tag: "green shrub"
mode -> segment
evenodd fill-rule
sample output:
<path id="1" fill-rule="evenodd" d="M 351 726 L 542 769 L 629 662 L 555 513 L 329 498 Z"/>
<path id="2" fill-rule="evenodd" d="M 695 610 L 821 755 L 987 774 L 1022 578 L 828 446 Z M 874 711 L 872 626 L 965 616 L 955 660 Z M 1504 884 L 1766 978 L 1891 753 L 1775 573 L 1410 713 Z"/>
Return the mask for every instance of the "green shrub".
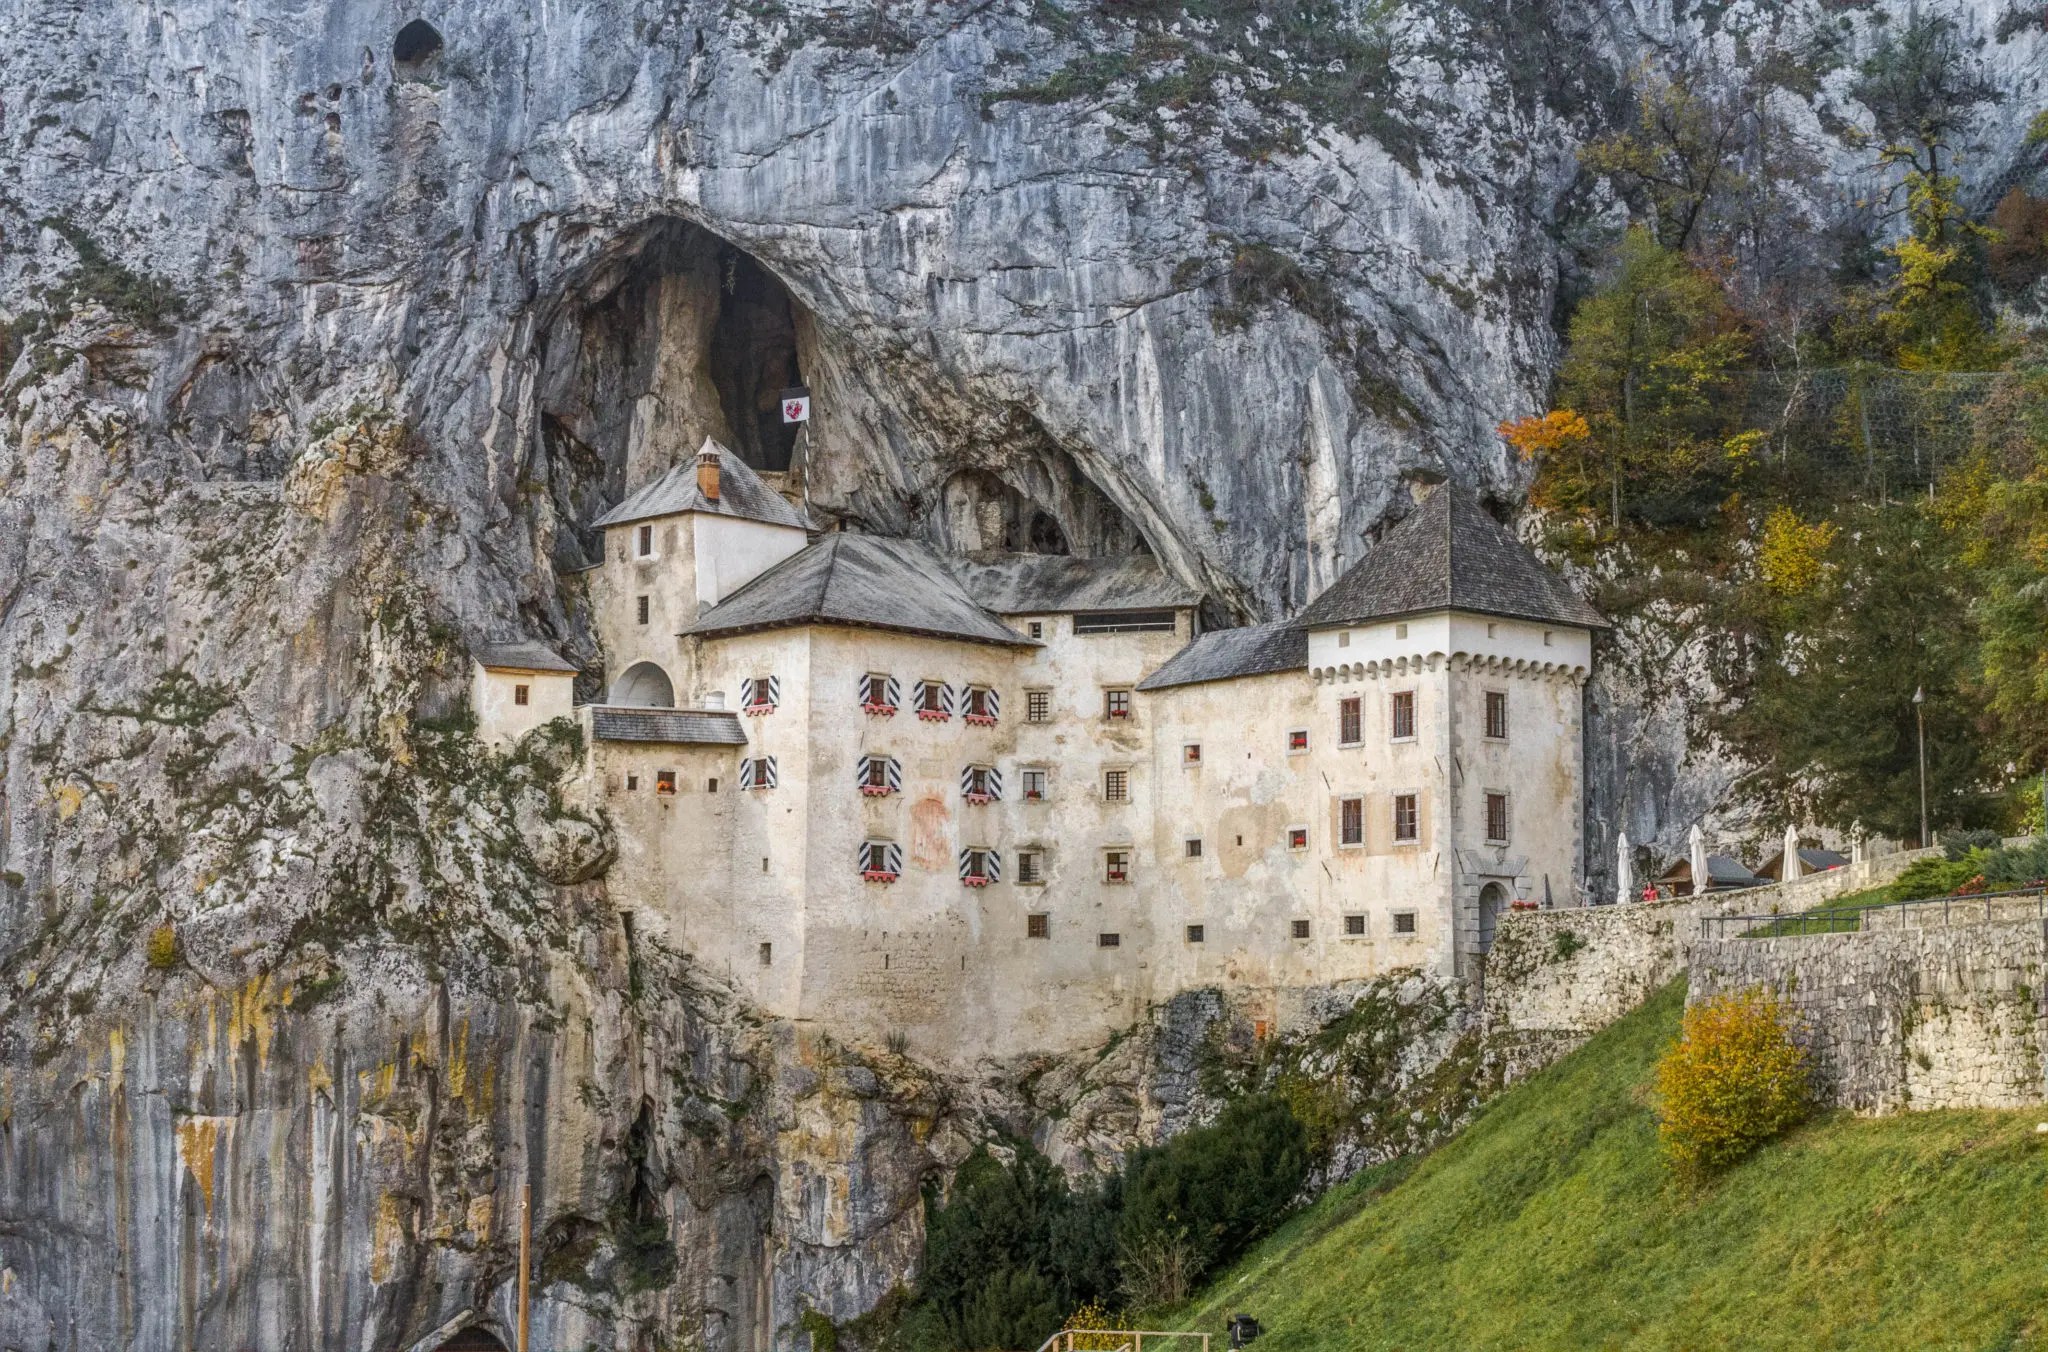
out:
<path id="1" fill-rule="evenodd" d="M 175 928 L 167 922 L 155 926 L 150 932 L 146 947 L 146 959 L 149 966 L 156 970 L 168 970 L 177 966 L 181 958 L 181 951 Z"/>
<path id="2" fill-rule="evenodd" d="M 1983 872 L 1982 851 L 1953 860 L 1937 856 L 1916 860 L 1891 883 L 1887 890 L 1888 901 L 1899 902 L 1950 895 Z"/>
<path id="3" fill-rule="evenodd" d="M 1997 831 L 1984 829 L 1957 832 L 1944 838 L 1941 842 L 1945 858 L 1950 861 L 1961 861 L 1974 852 L 1981 851 L 1994 851 L 2000 848 L 2003 839 Z"/>
<path id="4" fill-rule="evenodd" d="M 1805 1118 L 1812 1106 L 1807 1053 L 1792 1038 L 1787 1011 L 1773 995 L 1755 990 L 1729 993 L 1686 1010 L 1679 1039 L 1658 1062 L 1656 1077 L 1660 1138 L 1676 1170 L 1695 1182 L 1728 1166 Z"/>

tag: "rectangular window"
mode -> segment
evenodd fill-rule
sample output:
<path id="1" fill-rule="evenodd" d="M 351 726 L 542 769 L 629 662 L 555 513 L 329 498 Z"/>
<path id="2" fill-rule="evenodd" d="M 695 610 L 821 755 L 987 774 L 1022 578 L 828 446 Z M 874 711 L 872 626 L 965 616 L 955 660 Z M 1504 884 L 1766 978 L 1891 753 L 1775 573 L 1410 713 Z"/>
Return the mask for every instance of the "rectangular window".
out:
<path id="1" fill-rule="evenodd" d="M 772 943 L 762 941 L 758 948 L 759 964 L 764 967 L 770 966 L 772 962 Z"/>
<path id="2" fill-rule="evenodd" d="M 1132 693 L 1129 689 L 1109 689 L 1104 691 L 1104 718 L 1118 720 L 1130 718 Z"/>
<path id="3" fill-rule="evenodd" d="M 1506 844 L 1509 839 L 1509 822 L 1508 799 L 1507 794 L 1489 792 L 1485 796 L 1486 838 L 1489 843 Z"/>
<path id="4" fill-rule="evenodd" d="M 1171 632 L 1175 627 L 1175 612 L 1171 609 L 1088 613 L 1076 613 L 1073 618 L 1074 632 L 1078 635 L 1102 634 L 1128 632 Z"/>
<path id="5" fill-rule="evenodd" d="M 1504 741 L 1508 735 L 1507 696 L 1505 692 L 1487 691 L 1485 695 L 1485 737 Z"/>
<path id="6" fill-rule="evenodd" d="M 982 848 L 970 848 L 963 853 L 961 878 L 970 885 L 988 883 L 998 877 L 998 868 L 992 851 Z"/>
<path id="7" fill-rule="evenodd" d="M 515 706 L 528 706 L 530 702 L 530 687 L 526 684 L 516 684 L 514 690 Z"/>
<path id="8" fill-rule="evenodd" d="M 923 714 L 948 715 L 950 712 L 947 705 L 947 686 L 944 682 L 924 681 L 918 687 L 918 711 Z"/>
<path id="9" fill-rule="evenodd" d="M 1045 939 L 1049 937 L 1049 913 L 1034 913 L 1027 916 L 1027 938 L 1034 939 Z"/>
<path id="10" fill-rule="evenodd" d="M 993 767 L 971 766 L 965 772 L 962 785 L 964 795 L 969 802 L 985 803 L 998 799 L 998 783 Z"/>
<path id="11" fill-rule="evenodd" d="M 1021 789 L 1024 802 L 1042 802 L 1047 798 L 1048 786 L 1048 771 L 1042 768 L 1026 768 L 1021 773 Z"/>
<path id="12" fill-rule="evenodd" d="M 1034 639 L 1042 639 L 1044 635 L 1044 627 L 1041 621 L 1033 620 L 1028 623 L 1028 636 Z"/>
<path id="13" fill-rule="evenodd" d="M 1129 794 L 1128 771 L 1120 769 L 1113 769 L 1104 771 L 1103 780 L 1103 796 L 1106 801 L 1117 802 L 1128 802 Z"/>
<path id="14" fill-rule="evenodd" d="M 742 681 L 744 705 L 749 713 L 772 710 L 777 706 L 779 694 L 779 684 L 773 676 L 763 674 Z"/>
<path id="15" fill-rule="evenodd" d="M 1486 625 L 1486 634 L 1487 638 L 1492 639 L 1497 637 L 1497 624 L 1489 621 Z"/>
<path id="16" fill-rule="evenodd" d="M 889 780 L 890 758 L 881 756 L 868 757 L 863 782 L 863 787 L 886 791 L 890 786 Z"/>
<path id="17" fill-rule="evenodd" d="M 1203 857 L 1203 841 L 1199 838 L 1187 838 L 1184 843 L 1185 857 L 1192 859 Z"/>
<path id="18" fill-rule="evenodd" d="M 1019 850 L 1017 857 L 1017 882 L 1022 885 L 1040 884 L 1044 881 L 1043 856 L 1042 851 L 1032 850 Z"/>
<path id="19" fill-rule="evenodd" d="M 650 610 L 650 598 L 645 595 L 641 595 L 636 598 L 636 609 L 637 623 L 644 625 L 649 624 Z"/>
<path id="20" fill-rule="evenodd" d="M 1409 638 L 1409 627 L 1407 623 L 1404 622 L 1395 624 L 1395 632 L 1394 637 L 1398 640 Z"/>
<path id="21" fill-rule="evenodd" d="M 1287 734 L 1287 750 L 1289 754 L 1296 754 L 1306 752 L 1309 746 L 1309 733 L 1306 728 L 1289 730 Z"/>
<path id="22" fill-rule="evenodd" d="M 773 789 L 777 782 L 775 761 L 773 757 L 760 757 L 743 762 L 742 787 L 763 790 Z"/>
<path id="23" fill-rule="evenodd" d="M 1366 925 L 1366 916 L 1360 913 L 1346 914 L 1344 918 L 1345 931 L 1346 937 L 1363 937 L 1367 934 Z"/>
<path id="24" fill-rule="evenodd" d="M 1339 701 L 1339 721 L 1338 739 L 1341 745 L 1354 745 L 1362 742 L 1362 703 L 1359 697 L 1349 697 Z"/>
<path id="25" fill-rule="evenodd" d="M 1204 926 L 1199 924 L 1192 924 L 1185 926 L 1186 942 L 1193 944 L 1199 944 L 1204 942 L 1205 934 Z"/>
<path id="26" fill-rule="evenodd" d="M 714 794 L 718 792 L 720 782 L 717 777 L 707 778 L 706 788 L 706 792 Z"/>
<path id="27" fill-rule="evenodd" d="M 1042 689 L 1026 691 L 1026 721 L 1033 723 L 1044 723 L 1050 720 L 1050 691 Z"/>
<path id="28" fill-rule="evenodd" d="M 1546 629 L 1543 633 L 1543 646 L 1553 646 L 1553 631 Z"/>
<path id="29" fill-rule="evenodd" d="M 676 791 L 676 772 L 672 770 L 657 770 L 655 792 L 661 795 L 673 795 Z"/>
<path id="30" fill-rule="evenodd" d="M 625 789 L 630 792 L 639 790 L 639 778 L 638 774 L 629 772 L 625 778 Z"/>
<path id="31" fill-rule="evenodd" d="M 1306 850 L 1308 843 L 1308 828 L 1303 826 L 1288 827 L 1287 834 L 1288 848 L 1292 851 Z"/>
<path id="32" fill-rule="evenodd" d="M 636 546 L 637 554 L 641 557 L 651 556 L 653 552 L 653 529 L 651 525 L 641 525 L 637 528 L 636 537 Z"/>
<path id="33" fill-rule="evenodd" d="M 1098 948 L 1115 948 L 1120 946 L 1120 934 L 1113 932 L 1103 932 L 1098 934 Z"/>
<path id="34" fill-rule="evenodd" d="M 1105 852 L 1105 881 L 1111 883 L 1124 883 L 1128 881 L 1130 855 L 1128 851 L 1113 850 Z"/>
<path id="35" fill-rule="evenodd" d="M 870 673 L 863 678 L 862 687 L 862 703 L 864 708 L 872 711 L 893 710 L 894 701 L 891 697 L 890 687 L 890 679 L 886 674 Z"/>
<path id="36" fill-rule="evenodd" d="M 1199 743 L 1189 743 L 1183 745 L 1183 765 L 1194 768 L 1202 763 L 1202 749 Z"/>
<path id="37" fill-rule="evenodd" d="M 864 879 L 870 881 L 889 882 L 897 879 L 901 869 L 901 856 L 900 847 L 889 841 L 866 841 L 859 848 L 859 863 Z"/>
<path id="38" fill-rule="evenodd" d="M 967 689 L 965 720 L 971 724 L 982 726 L 993 726 L 998 720 L 999 703 L 994 691 L 990 688 L 977 686 Z"/>
<path id="39" fill-rule="evenodd" d="M 1363 799 L 1359 797 L 1349 797 L 1340 800 L 1340 845 L 1357 846 L 1363 844 Z"/>
<path id="40" fill-rule="evenodd" d="M 1411 739 L 1416 736 L 1415 692 L 1402 690 L 1391 695 L 1391 739 L 1397 741 Z"/>
<path id="41" fill-rule="evenodd" d="M 1396 935 L 1414 935 L 1417 931 L 1416 913 L 1412 911 L 1401 911 L 1393 914 L 1393 930 Z"/>
<path id="42" fill-rule="evenodd" d="M 1311 922 L 1306 919 L 1297 919 L 1292 921 L 1292 937 L 1296 940 L 1308 940 L 1311 935 Z"/>
<path id="43" fill-rule="evenodd" d="M 1393 816 L 1394 838 L 1397 842 L 1416 842 L 1419 837 L 1419 821 L 1416 794 L 1400 794 L 1393 798 Z"/>

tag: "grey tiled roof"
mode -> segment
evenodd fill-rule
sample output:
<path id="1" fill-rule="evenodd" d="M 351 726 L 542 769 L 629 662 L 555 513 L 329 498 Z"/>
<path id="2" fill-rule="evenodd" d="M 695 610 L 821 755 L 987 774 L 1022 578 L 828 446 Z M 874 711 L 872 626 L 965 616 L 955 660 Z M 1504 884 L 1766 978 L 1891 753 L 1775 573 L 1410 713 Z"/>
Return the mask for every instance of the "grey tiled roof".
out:
<path id="1" fill-rule="evenodd" d="M 809 528 L 805 515 L 764 482 L 737 454 L 707 437 L 703 448 L 715 451 L 720 457 L 720 497 L 715 503 L 705 498 L 698 488 L 695 456 L 690 456 L 592 522 L 595 529 L 688 512 L 705 512 L 793 527 Z"/>
<path id="2" fill-rule="evenodd" d="M 592 732 L 600 740 L 682 744 L 745 745 L 747 738 L 736 713 L 729 711 L 600 706 L 592 709 Z"/>
<path id="3" fill-rule="evenodd" d="M 1211 631 L 1198 637 L 1137 685 L 1142 691 L 1307 668 L 1307 632 L 1296 623 L 1281 623 Z"/>
<path id="4" fill-rule="evenodd" d="M 1148 555 L 1101 558 L 987 552 L 951 562 L 966 591 L 978 604 L 999 615 L 1193 607 L 1200 602 L 1197 592 L 1168 575 L 1156 559 Z"/>
<path id="5" fill-rule="evenodd" d="M 688 632 L 701 636 L 804 624 L 844 624 L 989 643 L 1034 646 L 1032 641 L 1005 626 L 971 599 L 941 559 L 925 545 L 912 541 L 841 532 L 827 535 L 767 571 L 700 616 Z"/>
<path id="6" fill-rule="evenodd" d="M 1607 620 L 1496 521 L 1468 488 L 1452 482 L 1435 489 L 1366 556 L 1313 601 L 1297 619 L 1309 628 L 1450 609 L 1591 628 L 1608 628 Z"/>
<path id="7" fill-rule="evenodd" d="M 529 640 L 513 640 L 482 644 L 474 649 L 475 658 L 484 668 L 576 674 L 580 668 L 562 658 L 544 644 Z"/>

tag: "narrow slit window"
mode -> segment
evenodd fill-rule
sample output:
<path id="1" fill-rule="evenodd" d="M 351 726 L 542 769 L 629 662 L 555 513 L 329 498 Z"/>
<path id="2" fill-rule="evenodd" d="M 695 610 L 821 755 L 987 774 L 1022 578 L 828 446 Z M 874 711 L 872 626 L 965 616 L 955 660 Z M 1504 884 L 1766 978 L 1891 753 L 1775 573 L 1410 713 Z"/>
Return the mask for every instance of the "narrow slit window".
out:
<path id="1" fill-rule="evenodd" d="M 1501 691 L 1488 691 L 1485 695 L 1485 737 L 1504 741 L 1508 735 L 1507 694 Z"/>
<path id="2" fill-rule="evenodd" d="M 650 598 L 646 595 L 641 595 L 636 598 L 636 615 L 638 624 L 645 625 L 649 623 L 650 615 Z"/>
<path id="3" fill-rule="evenodd" d="M 653 553 L 653 529 L 651 525 L 642 525 L 637 528 L 636 535 L 636 552 L 639 557 L 650 557 Z"/>
<path id="4" fill-rule="evenodd" d="M 1509 842 L 1509 809 L 1508 796 L 1504 793 L 1486 793 L 1485 800 L 1486 830 L 1488 843 L 1503 844 Z"/>

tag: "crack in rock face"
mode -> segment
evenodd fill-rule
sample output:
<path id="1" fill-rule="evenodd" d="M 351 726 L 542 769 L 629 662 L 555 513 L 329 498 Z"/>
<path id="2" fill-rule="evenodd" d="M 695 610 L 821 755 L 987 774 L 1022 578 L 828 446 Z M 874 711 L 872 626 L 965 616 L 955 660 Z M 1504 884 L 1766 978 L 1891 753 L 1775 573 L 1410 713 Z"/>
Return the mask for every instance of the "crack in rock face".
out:
<path id="1" fill-rule="evenodd" d="M 1287 614 L 1334 578 L 1405 503 L 1404 473 L 1447 472 L 1510 504 L 1525 476 L 1491 429 L 1542 405 L 1560 347 L 1553 321 L 1585 240 L 1620 216 L 1579 174 L 1577 149 L 1621 116 L 1628 75 L 1644 57 L 1707 71 L 1738 59 L 1724 9 L 1424 0 L 1303 26 L 1288 6 L 1058 3 L 848 7 L 605 0 L 435 10 L 194 2 L 148 10 L 27 0 L 0 64 L 0 1315 L 2 1347 L 411 1347 L 469 1326 L 507 1337 L 521 1183 L 536 1195 L 537 1346 L 797 1348 L 807 1311 L 850 1321 L 916 1278 L 924 1189 L 997 1129 L 1044 1136 L 1074 1168 L 1192 1119 L 1185 1064 L 1069 1068 L 1088 1115 L 1006 1070 L 974 1086 L 750 1012 L 684 958 L 638 939 L 603 893 L 612 827 L 568 810 L 556 786 L 573 746 L 477 747 L 463 712 L 471 646 L 520 634 L 601 673 L 576 570 L 594 555 L 585 522 L 711 436 L 801 485 L 821 518 L 956 549 L 1154 555 L 1230 620 Z M 1680 717 L 1701 666 L 1626 631 L 1592 706 L 1588 856 L 1599 888 L 1613 830 L 1671 842 L 1739 771 L 1693 753 Z M 1352 1063 L 1423 1083 L 1456 1031 L 1439 1010 L 1406 1060 L 1363 1030 Z M 1830 129 L 1855 115 L 1826 87 L 1786 102 L 1841 177 L 1860 160 Z M 1984 49 L 1990 77 L 2015 89 L 2042 58 L 2037 34 L 2004 35 Z M 1787 22 L 1870 24 L 1905 13 L 1900 0 L 1846 18 L 1812 0 Z M 798 382 L 814 394 L 814 419 L 793 433 L 772 402 Z M 1981 162 L 2016 163 L 2020 118 Z M 2002 6 L 1957 3 L 1988 34 Z"/>

